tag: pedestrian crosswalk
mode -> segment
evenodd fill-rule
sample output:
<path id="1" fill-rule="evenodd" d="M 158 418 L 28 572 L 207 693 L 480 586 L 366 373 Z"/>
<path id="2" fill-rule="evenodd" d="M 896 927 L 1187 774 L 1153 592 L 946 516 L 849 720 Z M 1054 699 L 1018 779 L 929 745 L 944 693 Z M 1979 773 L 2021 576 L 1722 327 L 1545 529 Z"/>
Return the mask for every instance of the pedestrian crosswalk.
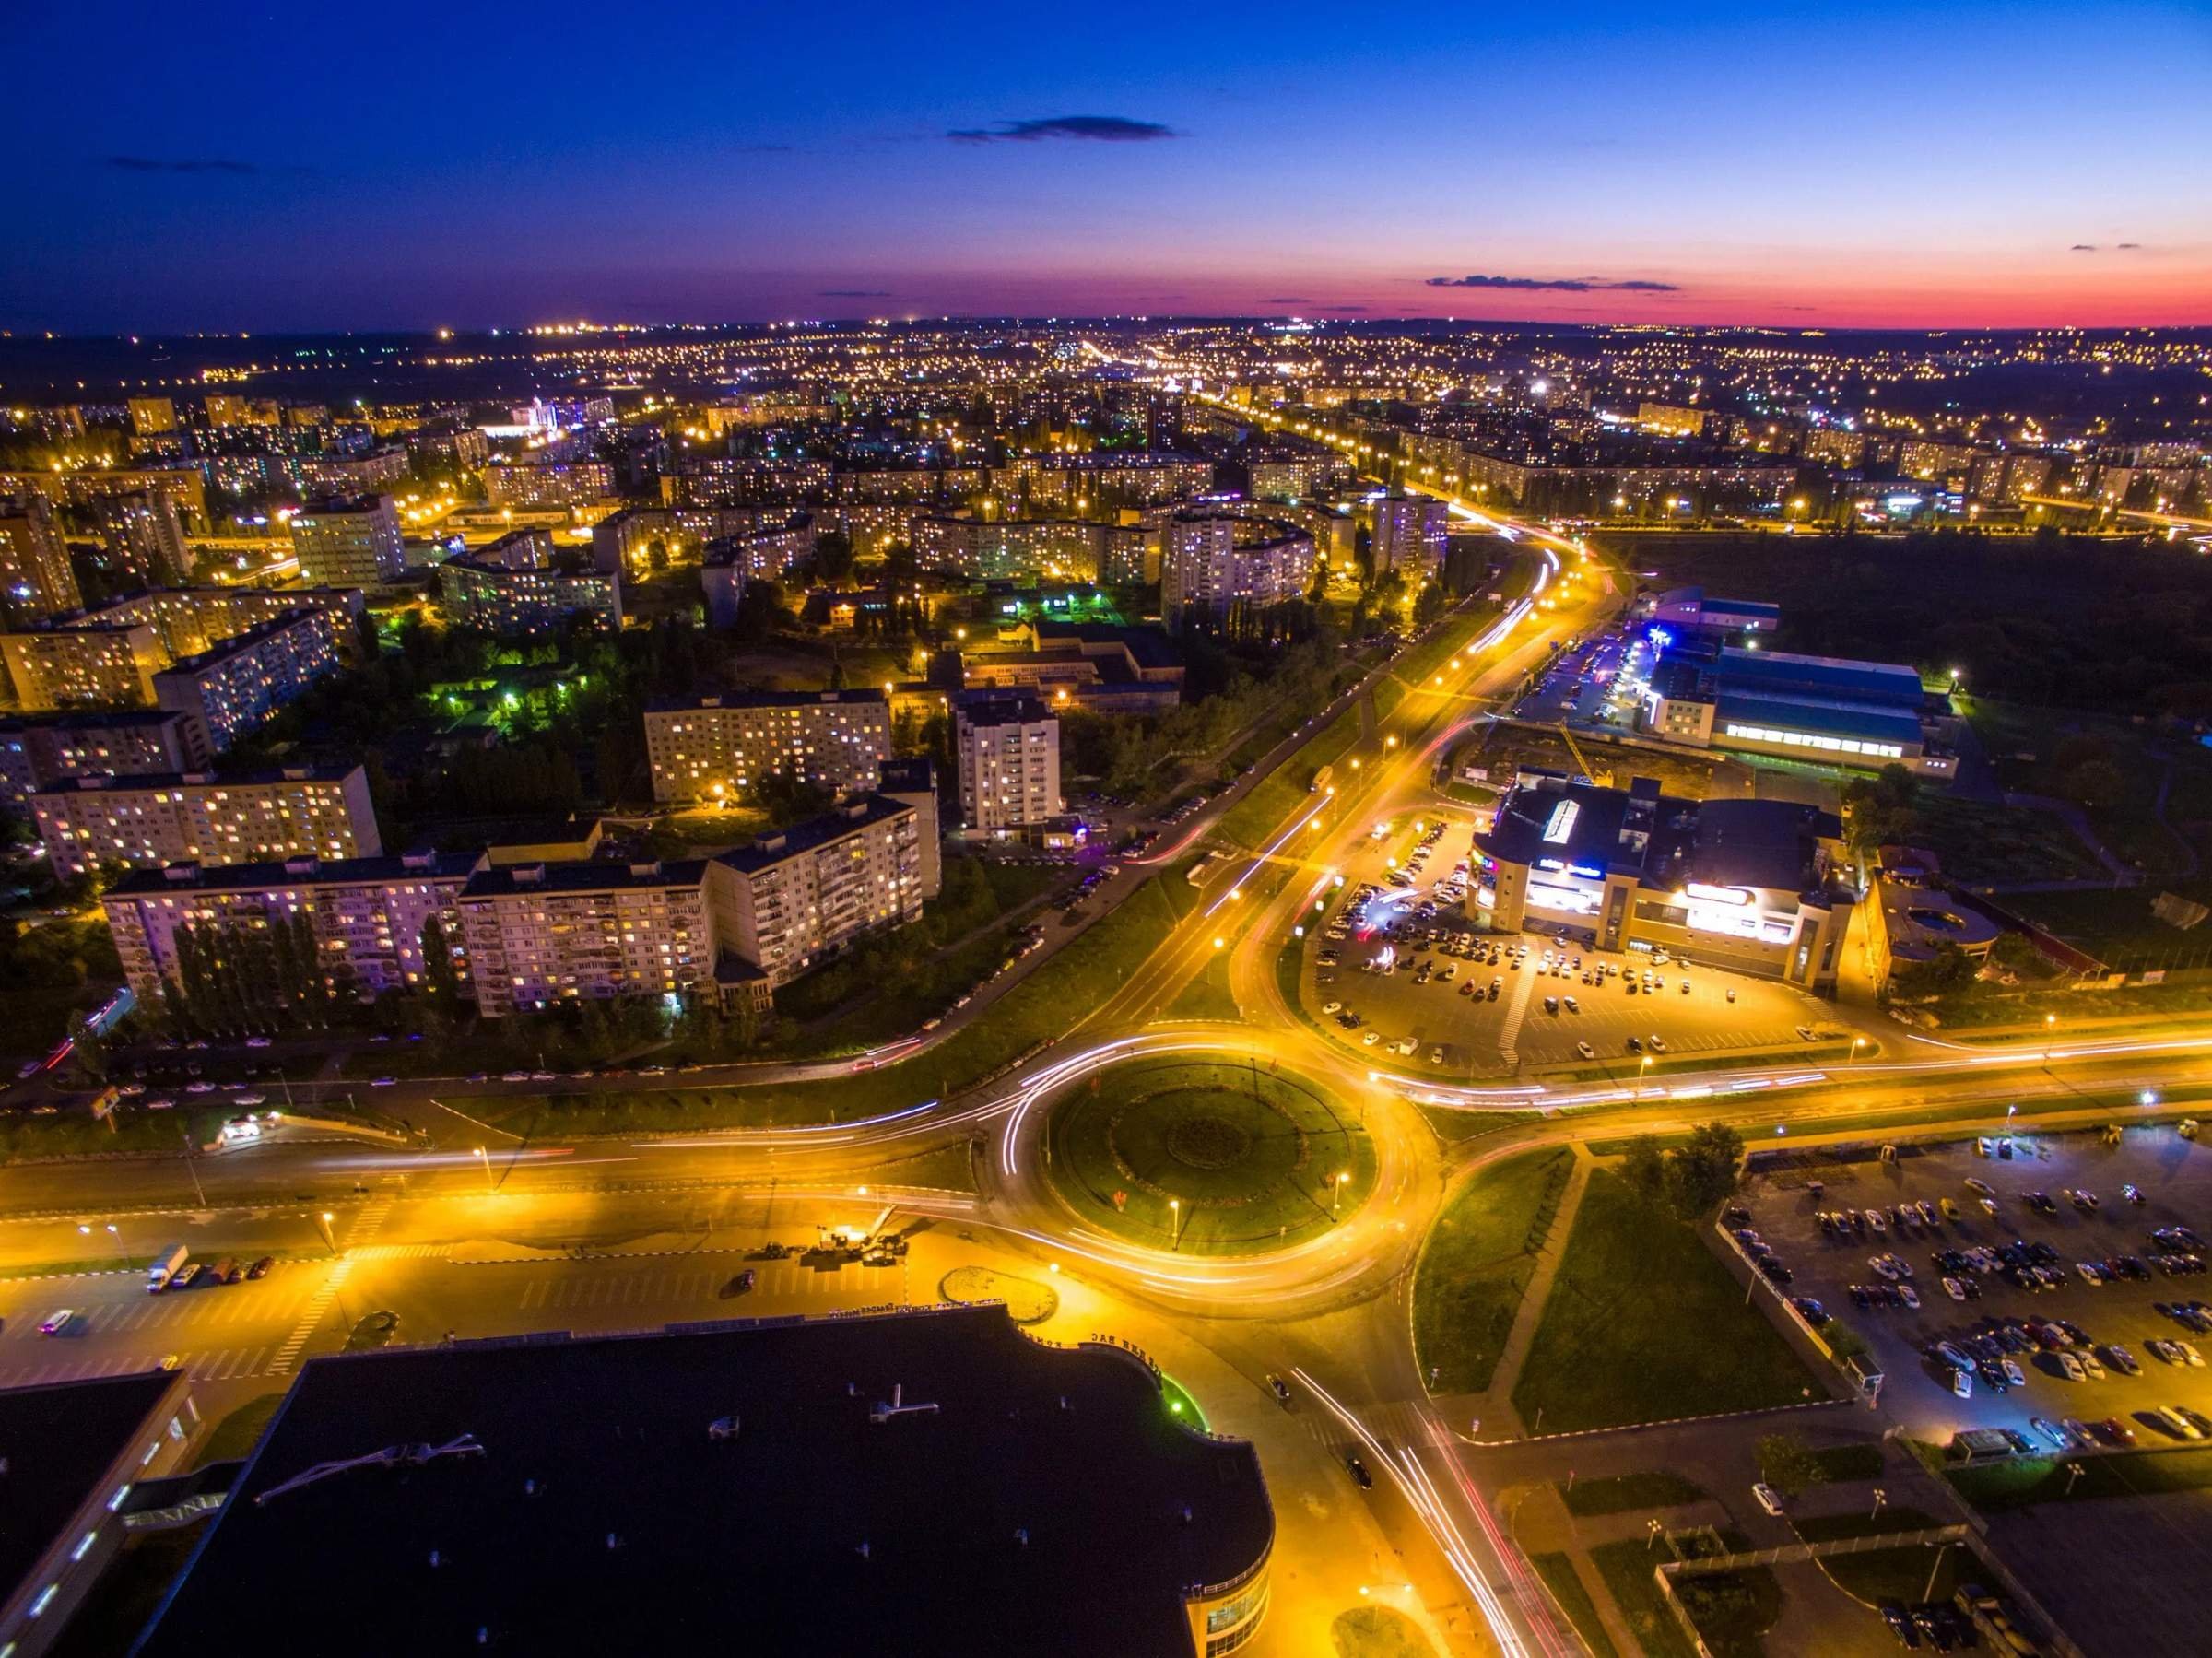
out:
<path id="1" fill-rule="evenodd" d="M 305 1344 L 312 1335 L 350 1272 L 352 1264 L 351 1260 L 341 1260 L 332 1266 L 323 1285 L 310 1296 L 298 1322 L 269 1364 L 269 1374 L 288 1375 Z"/>
<path id="2" fill-rule="evenodd" d="M 444 1259 L 450 1254 L 451 1245 L 443 1242 L 418 1242 L 415 1243 L 376 1244 L 348 1250 L 349 1258 L 357 1262 L 427 1259 Z"/>

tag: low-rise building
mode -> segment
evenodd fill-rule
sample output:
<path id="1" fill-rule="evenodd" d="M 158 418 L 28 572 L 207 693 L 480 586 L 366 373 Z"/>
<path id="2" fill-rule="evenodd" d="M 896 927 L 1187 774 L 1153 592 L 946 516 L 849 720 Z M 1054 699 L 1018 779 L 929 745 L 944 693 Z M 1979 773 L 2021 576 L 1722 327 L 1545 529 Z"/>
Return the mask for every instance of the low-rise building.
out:
<path id="1" fill-rule="evenodd" d="M 876 787 L 879 765 L 892 751 L 888 700 L 880 688 L 799 693 L 747 693 L 659 702 L 645 711 L 644 728 L 653 797 L 660 801 L 739 799 L 766 777 L 782 774 L 839 792 Z"/>
<path id="2" fill-rule="evenodd" d="M 197 654 L 182 658 L 152 677 L 157 705 L 188 713 L 199 722 L 209 753 L 220 754 L 340 665 L 339 641 L 329 612 L 301 608 L 253 628 Z"/>
<path id="3" fill-rule="evenodd" d="M 1834 815 L 1789 802 L 1732 799 L 1694 802 L 1663 795 L 1656 781 L 1637 778 L 1626 791 L 1546 777 L 1524 780 L 1500 799 L 1491 828 L 1474 838 L 1477 875 L 1465 901 L 1477 923 L 1507 933 L 1531 929 L 1571 935 L 1604 951 L 1667 952 L 1699 963 L 1788 982 L 1816 993 L 1831 994 L 1854 896 L 1841 878 L 1841 824 Z"/>
<path id="4" fill-rule="evenodd" d="M 924 793 L 871 794 L 846 803 L 837 810 L 717 856 L 705 866 L 716 950 L 754 969 L 771 991 L 864 936 L 919 919 L 924 902 L 936 892 L 926 867 L 937 853 L 934 788 Z"/>
<path id="5" fill-rule="evenodd" d="M 371 1001 L 385 992 L 420 986 L 425 978 L 424 935 L 431 919 L 439 921 L 456 979 L 465 987 L 470 980 L 458 909 L 460 891 L 483 861 L 477 854 L 413 853 L 341 860 L 298 857 L 280 862 L 218 866 L 186 864 L 127 874 L 106 891 L 102 902 L 125 976 L 142 1008 L 158 1006 L 179 972 L 177 930 L 187 926 L 206 932 L 265 931 L 305 915 L 324 982 L 334 994 Z"/>
<path id="6" fill-rule="evenodd" d="M 954 701 L 954 736 L 963 827 L 975 833 L 1001 835 L 1041 823 L 1063 813 L 1058 718 L 1034 695 L 988 691 L 964 693 Z"/>
<path id="7" fill-rule="evenodd" d="M 382 849 L 364 768 L 297 768 L 229 779 L 193 771 L 137 777 L 78 776 L 53 782 L 29 797 L 32 819 L 56 876 L 66 880 L 105 870 L 156 868 L 189 861 L 210 866 L 310 856 L 336 860 L 377 856 Z"/>
<path id="8" fill-rule="evenodd" d="M 439 567 L 441 606 L 449 623 L 509 637 L 555 630 L 576 619 L 613 632 L 622 626 L 621 576 L 591 569 L 559 569 L 550 534 L 541 529 L 516 530 L 480 549 L 454 556 Z"/>
<path id="9" fill-rule="evenodd" d="M 1923 776 L 1947 779 L 1956 773 L 1956 757 L 1944 744 L 1917 671 L 1909 666 L 1723 646 L 1716 649 L 1663 650 L 1645 684 L 1638 727 L 1668 742 L 1870 770 L 1896 762 Z"/>

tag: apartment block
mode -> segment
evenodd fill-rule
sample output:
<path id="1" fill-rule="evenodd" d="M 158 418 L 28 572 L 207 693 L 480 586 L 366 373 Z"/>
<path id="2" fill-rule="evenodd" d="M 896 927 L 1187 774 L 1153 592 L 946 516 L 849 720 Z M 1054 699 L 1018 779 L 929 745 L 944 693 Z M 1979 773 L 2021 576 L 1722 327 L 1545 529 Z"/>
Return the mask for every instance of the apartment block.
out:
<path id="1" fill-rule="evenodd" d="M 123 492 L 100 498 L 93 509 L 101 541 L 113 566 L 149 584 L 165 586 L 179 583 L 188 577 L 192 562 L 175 501 L 167 495 L 146 492 Z"/>
<path id="2" fill-rule="evenodd" d="M 395 502 L 389 496 L 373 494 L 329 499 L 312 502 L 292 519 L 289 526 L 301 580 L 312 584 L 345 587 L 369 587 L 402 575 L 405 570 L 404 540 Z"/>
<path id="3" fill-rule="evenodd" d="M 20 811 L 37 790 L 72 778 L 140 776 L 193 770 L 205 760 L 193 721 L 182 713 L 162 710 L 134 710 L 57 716 L 48 720 L 0 720 L 0 800 Z"/>
<path id="4" fill-rule="evenodd" d="M 155 701 L 153 676 L 171 664 L 154 628 L 141 624 L 72 621 L 66 626 L 41 628 L 0 635 L 0 659 L 4 659 L 18 703 L 24 711 L 145 706 Z"/>
<path id="5" fill-rule="evenodd" d="M 955 737 L 962 821 L 971 831 L 999 833 L 1038 824 L 1062 814 L 1059 722 L 1036 697 L 992 692 L 963 694 L 954 705 Z"/>
<path id="6" fill-rule="evenodd" d="M 162 588 L 131 595 L 86 614 L 86 622 L 151 626 L 171 658 L 198 653 L 255 628 L 303 609 L 326 612 L 342 651 L 351 651 L 366 611 L 366 596 L 359 588 L 272 588 L 202 586 Z"/>
<path id="7" fill-rule="evenodd" d="M 303 608 L 252 629 L 198 654 L 182 658 L 152 677 L 157 705 L 190 714 L 199 722 L 210 753 L 220 754 L 341 664 L 337 636 L 328 611 Z"/>
<path id="8" fill-rule="evenodd" d="M 765 777 L 780 773 L 840 792 L 876 787 L 880 763 L 891 755 L 890 704 L 883 690 L 871 688 L 794 694 L 756 693 L 657 703 L 644 713 L 645 735 L 654 798 L 661 801 L 737 798 Z"/>
<path id="9" fill-rule="evenodd" d="M 28 492 L 0 496 L 0 598 L 17 617 L 28 619 L 75 610 L 82 601 L 51 500 L 44 494 Z"/>
<path id="10" fill-rule="evenodd" d="M 154 868 L 187 862 L 216 866 L 302 856 L 345 859 L 378 855 L 382 849 L 363 767 L 298 768 L 228 780 L 197 771 L 135 777 L 79 776 L 48 785 L 29 796 L 32 819 L 57 877 L 75 878 L 103 870 Z"/>
<path id="11" fill-rule="evenodd" d="M 480 1013 L 488 1018 L 584 1000 L 643 994 L 686 995 L 712 982 L 715 960 L 714 938 L 704 891 L 703 862 L 627 864 L 599 862 L 523 864 L 479 869 L 467 882 L 459 898 L 460 923 Z"/>
<path id="12" fill-rule="evenodd" d="M 1302 596 L 1312 581 L 1318 555 L 1313 537 L 1294 524 L 1233 512 L 1195 509 L 1171 515 L 1161 528 L 1162 618 L 1170 631 L 1179 631 L 1194 617 L 1221 618 L 1237 603 L 1262 607 Z"/>
<path id="13" fill-rule="evenodd" d="M 1447 506 L 1441 500 L 1410 495 L 1384 495 L 1373 503 L 1374 519 L 1371 546 L 1372 567 L 1377 575 L 1396 570 L 1418 575 L 1435 570 L 1442 562 L 1450 520 Z"/>
<path id="14" fill-rule="evenodd" d="M 605 499 L 616 493 L 612 464 L 598 461 L 494 463 L 482 472 L 488 500 L 495 507 L 536 508 L 574 508 Z"/>
<path id="15" fill-rule="evenodd" d="M 936 848 L 934 794 L 925 808 L 913 800 L 873 793 L 831 813 L 716 857 L 704 871 L 718 951 L 759 973 L 771 991 L 864 935 L 919 919 L 924 902 L 937 890 L 930 873 Z M 743 984 L 752 974 L 741 972 L 734 981 Z"/>
<path id="16" fill-rule="evenodd" d="M 506 636 L 521 636 L 554 630 L 577 618 L 614 632 L 622 626 L 621 577 L 592 569 L 567 570 L 558 568 L 551 536 L 541 528 L 514 531 L 479 550 L 456 556 L 439 567 L 441 608 L 449 623 Z"/>
<path id="17" fill-rule="evenodd" d="M 482 862 L 480 855 L 421 853 L 335 860 L 307 857 L 220 867 L 186 864 L 128 874 L 109 888 L 102 900 L 127 981 L 144 1008 L 158 1005 L 177 971 L 176 937 L 178 928 L 263 930 L 306 913 L 327 982 L 334 991 L 370 1001 L 384 992 L 418 986 L 424 981 L 423 934 L 434 916 L 445 932 L 456 974 L 465 985 L 470 977 L 458 910 L 460 892 Z"/>

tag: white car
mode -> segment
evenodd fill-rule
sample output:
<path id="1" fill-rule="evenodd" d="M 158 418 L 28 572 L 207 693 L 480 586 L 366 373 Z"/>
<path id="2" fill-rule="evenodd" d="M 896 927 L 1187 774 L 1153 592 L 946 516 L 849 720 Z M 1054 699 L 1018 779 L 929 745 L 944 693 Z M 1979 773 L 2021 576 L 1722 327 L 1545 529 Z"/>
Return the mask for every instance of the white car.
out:
<path id="1" fill-rule="evenodd" d="M 1758 1482 L 1751 1487 L 1752 1494 L 1763 1511 L 1771 1516 L 1780 1516 L 1784 1512 L 1782 1500 L 1778 1493 L 1766 1482 Z"/>
<path id="2" fill-rule="evenodd" d="M 2069 1350 L 2060 1349 L 2053 1356 L 2062 1371 L 2069 1381 L 2080 1382 L 2086 1379 L 2086 1372 L 2079 1359 L 2075 1353 Z"/>
<path id="3" fill-rule="evenodd" d="M 1339 1001 L 1333 1000 L 1324 1004 L 1322 1011 L 1325 1016 L 1333 1016 L 1341 1012 L 1344 1005 Z"/>
<path id="4" fill-rule="evenodd" d="M 76 1316 L 74 1309 L 64 1308 L 53 1312 L 40 1324 L 40 1334 L 46 1335 L 54 1335 L 65 1329 Z"/>

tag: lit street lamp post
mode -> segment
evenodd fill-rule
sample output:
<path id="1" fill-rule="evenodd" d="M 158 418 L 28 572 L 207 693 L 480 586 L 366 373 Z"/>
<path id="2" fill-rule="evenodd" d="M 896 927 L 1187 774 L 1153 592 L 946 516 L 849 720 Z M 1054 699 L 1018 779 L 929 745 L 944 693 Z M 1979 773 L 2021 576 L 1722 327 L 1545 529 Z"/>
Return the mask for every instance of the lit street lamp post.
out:
<path id="1" fill-rule="evenodd" d="M 335 1257 L 337 1253 L 333 1228 L 334 1215 L 331 1211 L 321 1211 L 318 1217 L 319 1229 L 324 1237 L 330 1254 Z"/>
<path id="2" fill-rule="evenodd" d="M 1171 1247 L 1179 1252 L 1181 1222 L 1179 1199 L 1170 1198 L 1170 1205 L 1171 1215 Z"/>

